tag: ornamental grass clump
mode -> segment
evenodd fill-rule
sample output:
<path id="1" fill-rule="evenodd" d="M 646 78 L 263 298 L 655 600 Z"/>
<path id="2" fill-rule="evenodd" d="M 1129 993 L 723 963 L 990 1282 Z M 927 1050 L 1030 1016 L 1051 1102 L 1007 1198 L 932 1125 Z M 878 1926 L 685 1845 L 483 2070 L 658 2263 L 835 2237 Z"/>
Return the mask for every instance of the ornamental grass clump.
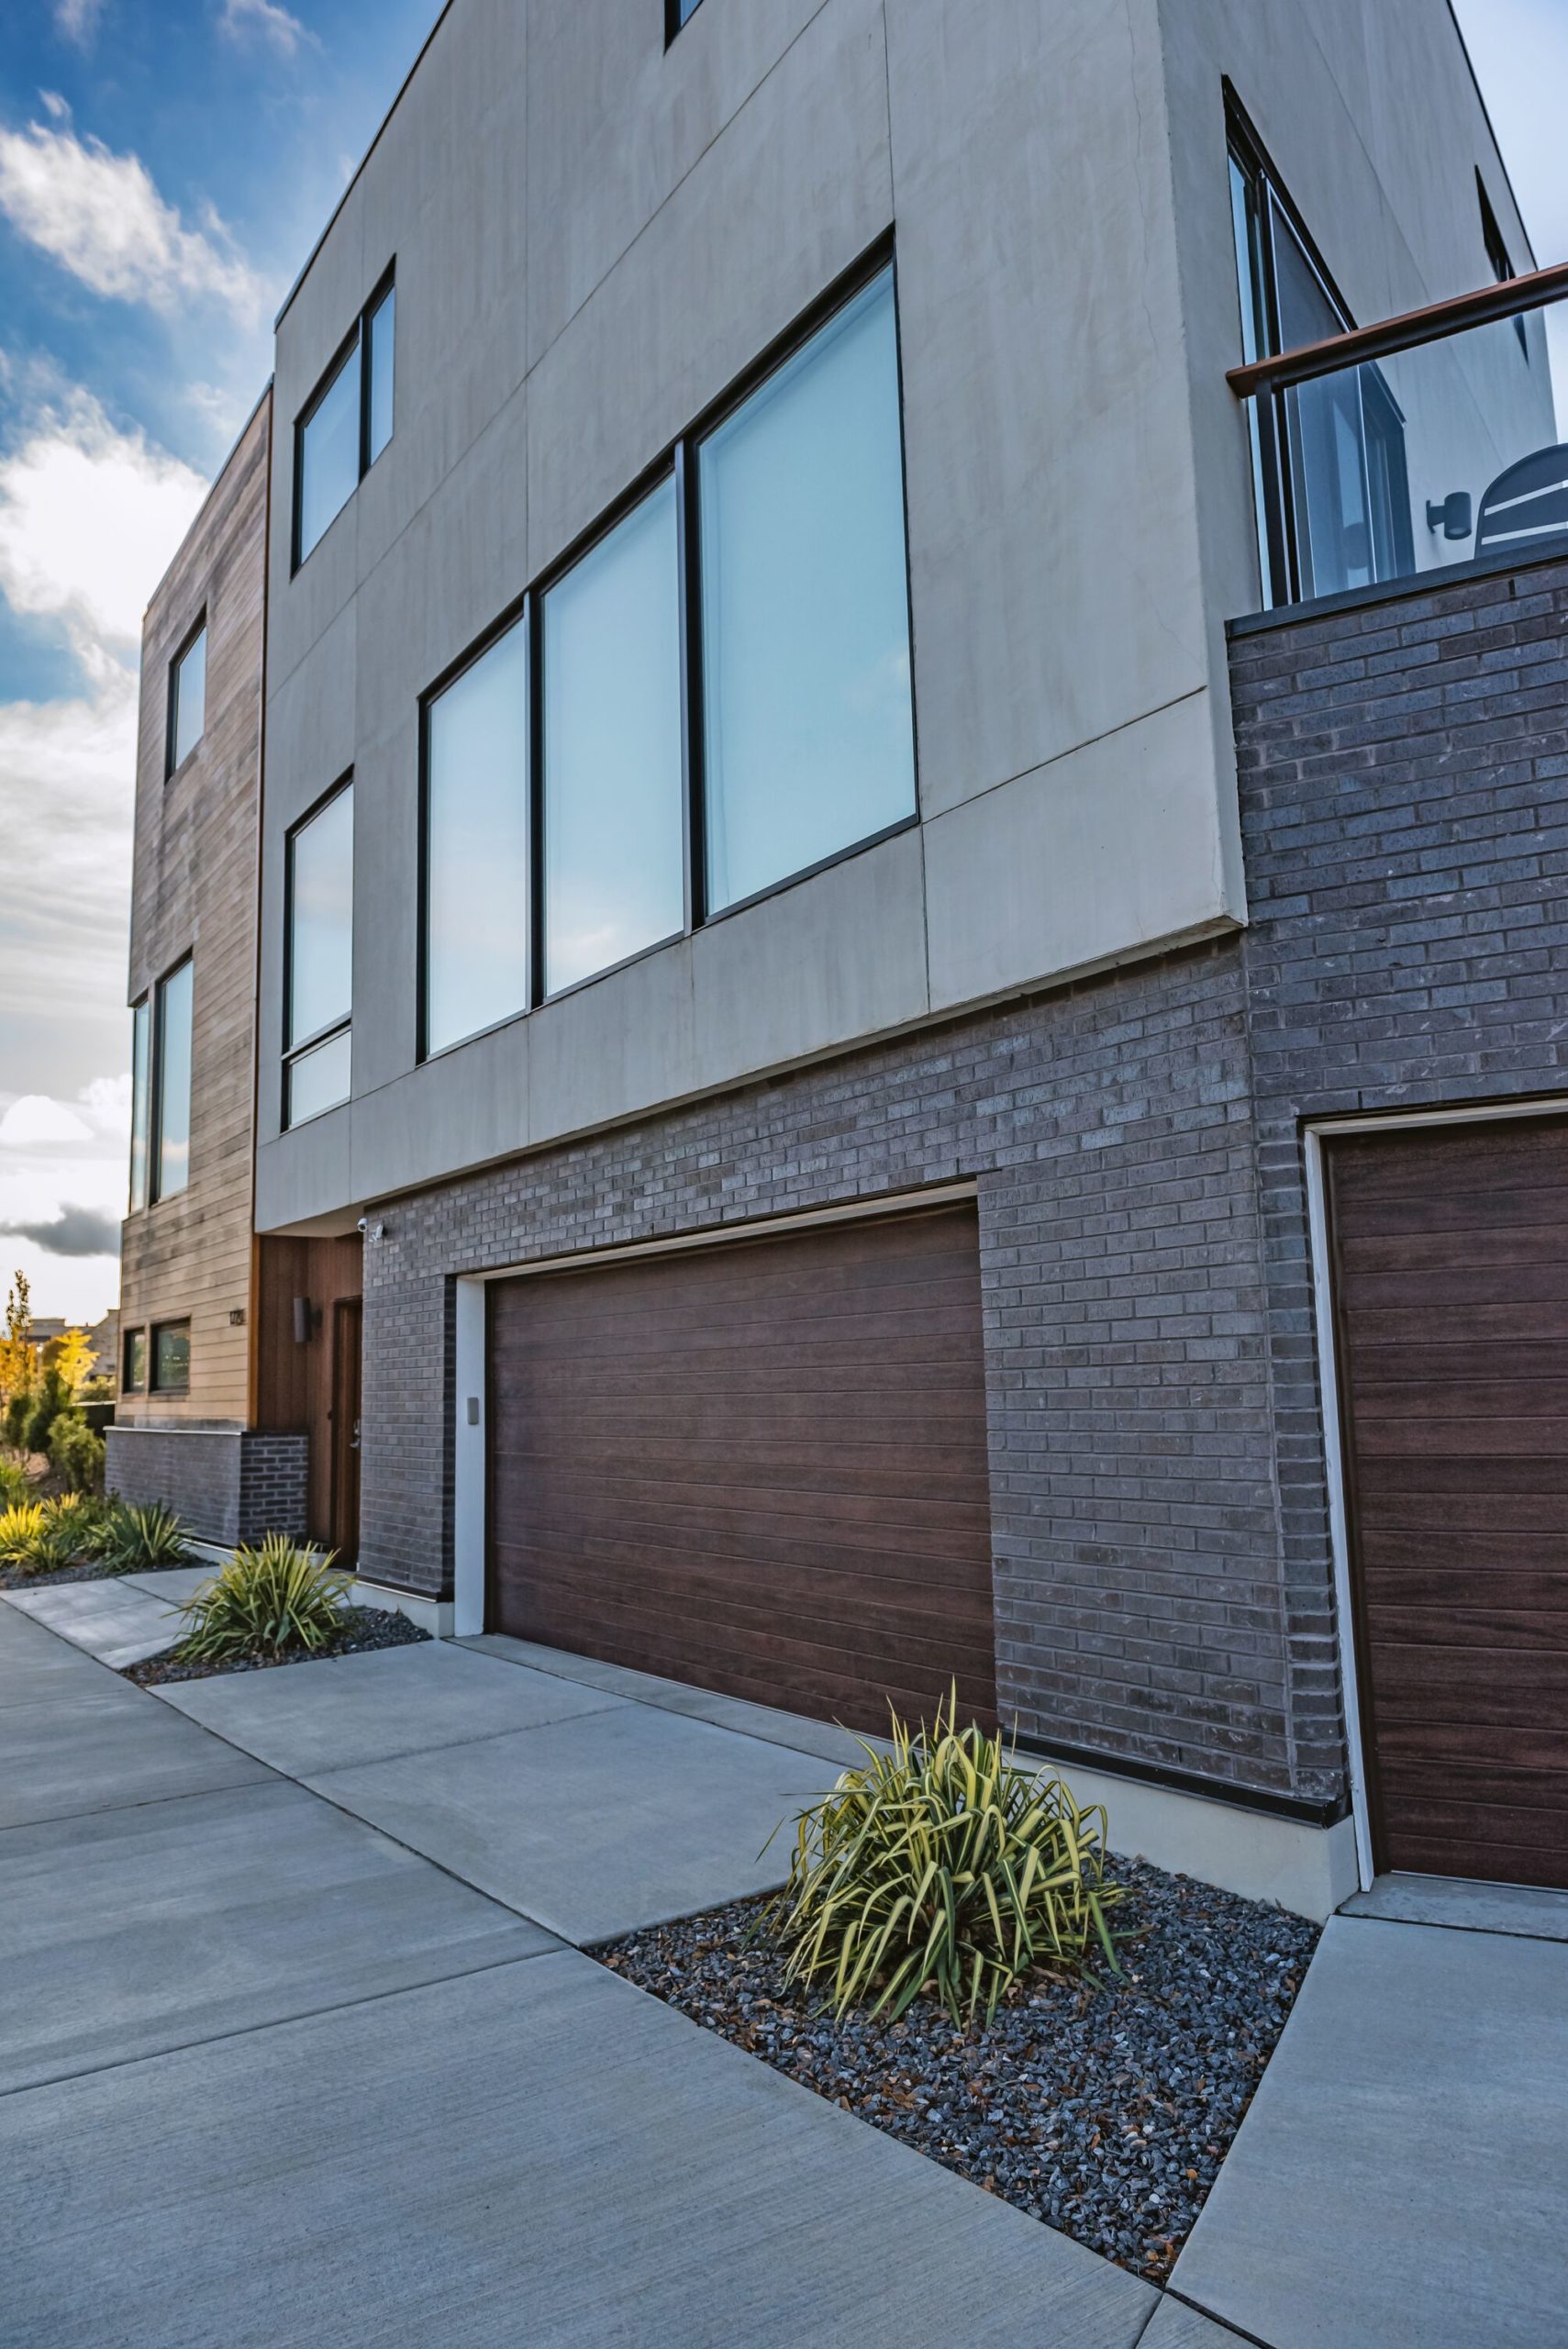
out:
<path id="1" fill-rule="evenodd" d="M 132 1505 L 116 1500 L 106 1505 L 102 1512 L 96 1551 L 108 1571 L 117 1575 L 178 1567 L 187 1560 L 187 1533 L 177 1515 L 162 1504 Z"/>
<path id="2" fill-rule="evenodd" d="M 272 1533 L 259 1545 L 239 1547 L 228 1565 L 181 1609 L 192 1626 L 174 1651 L 179 1662 L 228 1663 L 271 1656 L 293 1650 L 315 1654 L 334 1644 L 343 1631 L 343 1610 L 353 1578 L 333 1571 L 334 1553 L 321 1553 Z"/>
<path id="3" fill-rule="evenodd" d="M 56 1507 L 44 1501 L 18 1503 L 0 1512 L 0 1564 L 27 1574 L 50 1572 L 72 1565 L 80 1555 L 67 1511 L 63 1518 Z"/>
<path id="4" fill-rule="evenodd" d="M 1106 1916 L 1123 1895 L 1106 1875 L 1106 1815 L 1101 1807 L 1079 1808 L 1063 1784 L 1018 1766 L 1013 1752 L 973 1724 L 958 1730 L 956 1687 L 929 1732 L 893 1720 L 891 1754 L 866 1744 L 867 1765 L 842 1774 L 831 1792 L 800 1817 L 788 1883 L 768 1913 L 769 1927 L 787 1947 L 786 1977 L 824 1986 L 830 2009 L 840 2019 L 859 2001 L 895 2021 L 924 1989 L 937 1998 L 962 2029 L 982 2012 L 988 2023 L 1007 1991 L 1036 1970 L 1081 1975 L 1096 1951 L 1119 1972 Z"/>

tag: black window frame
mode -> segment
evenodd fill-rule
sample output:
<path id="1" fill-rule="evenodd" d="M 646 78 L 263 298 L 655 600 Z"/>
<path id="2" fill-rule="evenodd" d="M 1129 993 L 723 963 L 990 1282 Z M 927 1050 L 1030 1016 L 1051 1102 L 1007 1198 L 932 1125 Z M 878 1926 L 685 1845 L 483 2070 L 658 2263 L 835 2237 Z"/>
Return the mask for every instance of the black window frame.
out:
<path id="1" fill-rule="evenodd" d="M 147 1204 L 149 1211 L 168 1200 L 184 1197 L 192 1184 L 193 1133 L 186 1132 L 187 1164 L 185 1183 L 172 1192 L 165 1191 L 162 1181 L 162 1121 L 165 1053 L 164 1049 L 165 998 L 170 985 L 188 967 L 192 974 L 191 1027 L 191 1102 L 188 1125 L 195 1128 L 195 951 L 192 947 L 169 966 L 145 997 L 150 1005 L 150 1055 Z"/>
<path id="2" fill-rule="evenodd" d="M 291 575 L 295 574 L 325 539 L 377 460 L 370 452 L 372 338 L 368 327 L 388 295 L 395 292 L 396 266 L 395 256 L 380 277 L 296 416 L 294 426 L 291 530 Z M 348 365 L 358 361 L 358 473 L 354 486 L 308 551 L 302 551 L 305 433 Z M 394 409 L 395 417 L 396 362 L 394 343 Z M 395 432 L 395 423 L 381 453 L 390 447 Z"/>
<path id="3" fill-rule="evenodd" d="M 205 740 L 206 726 L 206 677 L 204 664 L 203 728 L 183 760 L 176 760 L 179 684 L 182 667 L 200 638 L 208 633 L 208 609 L 205 603 L 196 619 L 192 623 L 168 663 L 166 688 L 165 757 L 164 778 L 166 784 L 190 762 Z"/>
<path id="4" fill-rule="evenodd" d="M 128 1173 L 128 1215 L 145 1213 L 152 1205 L 153 1069 L 155 1052 L 155 986 L 149 986 L 132 1002 L 133 1050 L 130 1148 Z M 139 1041 L 145 1078 L 144 1117 L 139 1185 L 136 1161 L 137 1063 Z"/>
<path id="5" fill-rule="evenodd" d="M 150 1396 L 180 1397 L 189 1396 L 191 1386 L 190 1364 L 191 1322 L 189 1316 L 175 1316 L 150 1325 L 147 1331 L 146 1386 L 144 1391 Z M 177 1384 L 161 1382 L 158 1375 L 158 1342 L 161 1337 L 170 1331 L 183 1332 L 186 1342 L 186 1368 L 183 1381 Z"/>
<path id="6" fill-rule="evenodd" d="M 347 1032 L 351 1037 L 353 1019 L 351 958 L 350 1007 L 347 1015 L 329 1020 L 319 1029 L 297 1040 L 293 1040 L 291 1014 L 294 946 L 295 845 L 299 836 L 339 796 L 353 786 L 356 772 L 350 766 L 284 831 L 284 926 L 282 979 L 282 1050 L 280 1059 L 280 1132 L 291 1131 L 331 1112 L 325 1109 L 306 1119 L 293 1122 L 290 1117 L 290 1083 L 293 1067 L 320 1046 Z M 352 952 L 352 872 L 350 868 L 350 959 Z M 347 1097 L 332 1108 L 344 1107 Z"/>
<path id="7" fill-rule="evenodd" d="M 777 336 L 437 677 L 420 696 L 416 1011 L 418 1063 L 433 1061 L 565 998 L 918 826 L 922 819 L 918 723 L 914 684 L 915 630 L 909 548 L 907 457 L 896 254 L 892 232 L 884 232 Z M 904 542 L 906 622 L 911 656 L 910 694 L 913 805 L 907 815 L 740 899 L 710 910 L 706 875 L 705 696 L 697 454 L 701 445 L 884 273 L 892 282 Z M 681 929 L 639 948 L 620 961 L 546 994 L 544 684 L 544 604 L 549 592 L 659 487 L 673 477 L 676 494 L 684 920 Z M 429 708 L 439 696 L 520 618 L 527 630 L 528 663 L 528 1000 L 518 1011 L 432 1052 L 428 1048 L 428 852 Z"/>
<path id="8" fill-rule="evenodd" d="M 120 1392 L 127 1394 L 141 1394 L 146 1392 L 150 1364 L 147 1327 L 136 1326 L 123 1330 L 121 1340 Z M 135 1351 L 139 1344 L 141 1358 L 139 1377 L 135 1375 Z"/>
<path id="9" fill-rule="evenodd" d="M 702 0 L 665 0 L 665 45 L 666 50 L 691 19 L 702 4 Z"/>

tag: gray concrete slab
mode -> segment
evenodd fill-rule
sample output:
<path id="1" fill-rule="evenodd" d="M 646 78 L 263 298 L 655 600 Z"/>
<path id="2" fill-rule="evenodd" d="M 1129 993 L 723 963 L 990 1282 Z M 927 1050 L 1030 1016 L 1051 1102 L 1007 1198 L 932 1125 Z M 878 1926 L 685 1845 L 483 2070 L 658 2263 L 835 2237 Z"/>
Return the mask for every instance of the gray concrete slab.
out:
<path id="1" fill-rule="evenodd" d="M 180 1638 L 183 1623 L 164 1599 L 131 1586 L 121 1578 L 110 1577 L 90 1582 L 57 1585 L 6 1594 L 11 1605 L 117 1670 L 161 1652 Z"/>
<path id="2" fill-rule="evenodd" d="M 1170 2296 L 1163 2297 L 1139 2344 L 1139 2349 L 1234 2349 L 1246 2338 Z"/>
<path id="3" fill-rule="evenodd" d="M 1552 1943 L 1340 1917 L 1329 1920 L 1284 2033 L 1173 2278 L 1184 2297 L 1274 2349 L 1539 2349 L 1562 2339 L 1568 2299 L 1568 1949 Z"/>
<path id="4" fill-rule="evenodd" d="M 760 1857 L 771 1832 L 830 1782 L 830 1765 L 651 1707 L 627 1705 L 528 1731 L 310 1778 L 306 1783 L 471 1883 L 576 1943 L 588 1944 L 775 1885 L 786 1874 L 790 1838 L 781 1831 Z"/>
<path id="5" fill-rule="evenodd" d="M 1342 1904 L 1340 1914 L 1456 1929 L 1568 1942 L 1568 1893 L 1515 1886 L 1488 1884 L 1417 1875 L 1390 1875 L 1377 1878 L 1370 1891 L 1354 1895 Z"/>
<path id="6" fill-rule="evenodd" d="M 93 1664 L 80 1674 L 49 1673 L 51 1700 L 0 1707 L 0 1831 L 92 1813 L 120 1813 L 131 1807 L 262 1782 L 272 1776 L 260 1763 L 177 1717 L 131 1685 Z"/>
<path id="7" fill-rule="evenodd" d="M 581 1684 L 506 1665 L 443 1642 L 429 1642 L 303 1665 L 169 1685 L 156 1692 L 166 1703 L 293 1776 L 300 1777 L 499 1735 L 616 1708 L 616 1697 Z"/>
<path id="8" fill-rule="evenodd" d="M 183 1606 L 202 1587 L 213 1580 L 218 1569 L 213 1564 L 196 1564 L 181 1567 L 155 1570 L 143 1575 L 127 1575 L 121 1578 L 125 1586 L 160 1599 L 167 1606 Z"/>
<path id="9" fill-rule="evenodd" d="M 272 1778 L 259 1786 L 124 1809 L 0 1834 L 0 2090 L 84 2071 L 529 1954 L 548 1945 L 548 1936 L 300 1789 Z"/>
<path id="10" fill-rule="evenodd" d="M 211 2349 L 329 2343 L 331 2349 L 514 2349 L 514 2344 L 681 2344 L 681 2349 L 875 2349 L 985 2340 L 1046 2349 L 1132 2349 L 1156 2300 L 1151 2288 L 840 2110 L 574 1954 L 557 1954 L 23 2094 L 4 2108 L 7 2192 L 0 2199 L 0 2254 L 11 2349 Z"/>
<path id="11" fill-rule="evenodd" d="M 53 1701 L 70 1684 L 85 1687 L 109 1685 L 108 1675 L 92 1658 L 23 1612 L 2 1602 L 6 1595 L 0 1593 L 0 1707 Z"/>
<path id="12" fill-rule="evenodd" d="M 520 1665 L 573 1679 L 624 1697 L 819 1756 L 843 1768 L 865 1760 L 861 1739 L 840 1727 L 591 1658 L 578 1656 L 501 1634 L 482 1634 L 462 1639 L 456 1645 Z"/>

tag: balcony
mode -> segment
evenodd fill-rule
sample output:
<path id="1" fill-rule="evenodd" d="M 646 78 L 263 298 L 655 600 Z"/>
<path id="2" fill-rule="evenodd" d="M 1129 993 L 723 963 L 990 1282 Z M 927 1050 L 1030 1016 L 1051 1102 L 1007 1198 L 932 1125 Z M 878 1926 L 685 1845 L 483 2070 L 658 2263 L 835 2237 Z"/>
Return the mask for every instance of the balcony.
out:
<path id="1" fill-rule="evenodd" d="M 1459 564 L 1503 569 L 1568 547 L 1568 406 L 1558 387 L 1568 393 L 1568 264 L 1505 282 L 1371 328 L 1356 329 L 1233 370 L 1227 378 L 1249 413 L 1265 608 L 1362 594 L 1377 585 L 1436 574 Z"/>

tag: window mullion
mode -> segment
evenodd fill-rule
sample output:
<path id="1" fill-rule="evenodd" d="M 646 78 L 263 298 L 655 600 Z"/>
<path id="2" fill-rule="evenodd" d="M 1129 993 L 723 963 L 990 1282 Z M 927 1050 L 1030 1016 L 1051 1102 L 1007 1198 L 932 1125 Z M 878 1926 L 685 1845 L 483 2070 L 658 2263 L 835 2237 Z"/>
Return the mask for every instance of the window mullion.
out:
<path id="1" fill-rule="evenodd" d="M 674 456 L 677 499 L 682 733 L 684 787 L 684 927 L 688 934 L 702 923 L 706 911 L 701 584 L 697 464 L 692 442 L 684 439 L 677 444 Z"/>
<path id="2" fill-rule="evenodd" d="M 545 846 L 545 703 L 543 596 L 535 591 L 527 596 L 524 621 L 528 641 L 528 1009 L 544 1002 L 546 990 L 545 930 L 546 889 Z"/>

